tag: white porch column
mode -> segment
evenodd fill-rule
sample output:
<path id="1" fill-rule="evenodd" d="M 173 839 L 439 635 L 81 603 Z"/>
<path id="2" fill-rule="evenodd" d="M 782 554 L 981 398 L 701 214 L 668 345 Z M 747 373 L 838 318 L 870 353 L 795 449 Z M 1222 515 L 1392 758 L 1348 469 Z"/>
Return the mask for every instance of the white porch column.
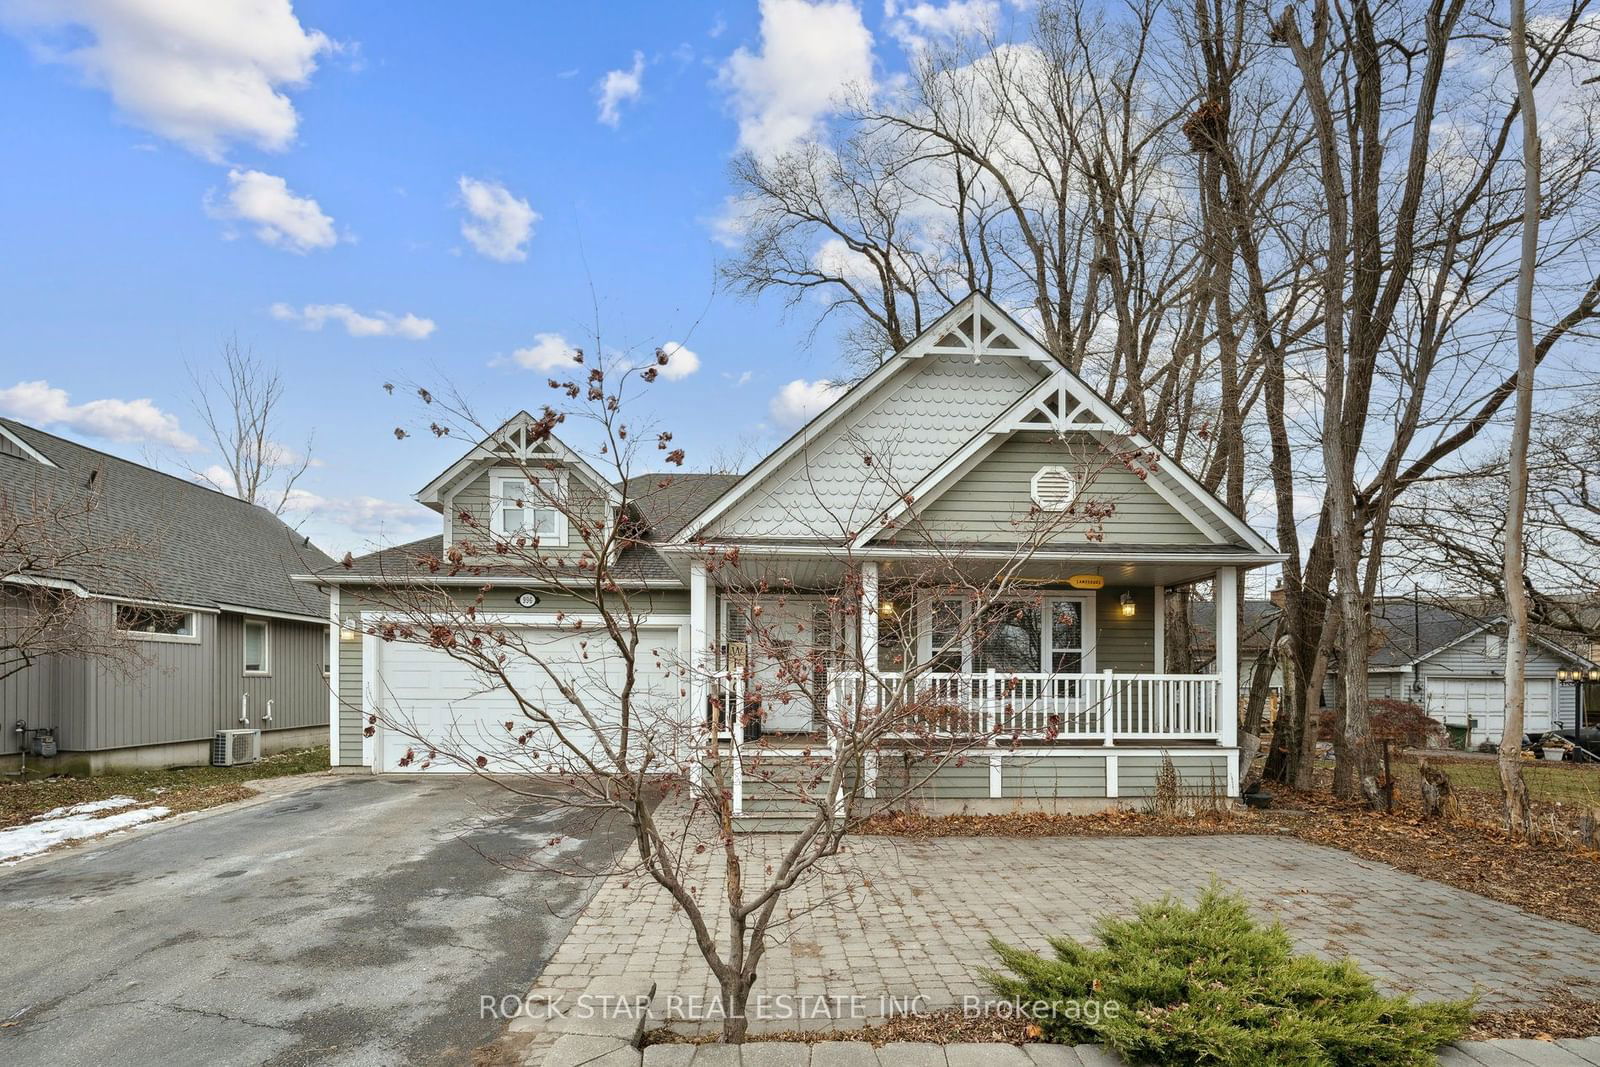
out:
<path id="1" fill-rule="evenodd" d="M 1239 622 L 1238 613 L 1238 568 L 1227 567 L 1217 569 L 1214 592 L 1216 664 L 1219 681 L 1219 717 L 1220 745 L 1234 748 L 1238 743 L 1239 662 L 1238 641 Z"/>
<path id="2" fill-rule="evenodd" d="M 863 667 L 869 678 L 876 674 L 878 666 L 879 626 L 879 570 L 877 562 L 864 562 L 859 565 L 862 586 L 860 610 L 860 650 Z M 869 683 L 869 692 L 875 691 L 875 687 Z"/>
<path id="3" fill-rule="evenodd" d="M 1153 587 L 1153 607 L 1152 612 L 1154 629 L 1153 672 L 1157 674 L 1166 674 L 1165 637 L 1166 611 L 1165 606 L 1165 586 L 1158 585 Z"/>
<path id="4" fill-rule="evenodd" d="M 710 592 L 705 563 L 697 560 L 690 564 L 690 624 L 689 677 L 690 712 L 689 723 L 691 730 L 701 722 L 706 713 L 707 701 L 707 673 L 712 666 L 709 651 Z"/>

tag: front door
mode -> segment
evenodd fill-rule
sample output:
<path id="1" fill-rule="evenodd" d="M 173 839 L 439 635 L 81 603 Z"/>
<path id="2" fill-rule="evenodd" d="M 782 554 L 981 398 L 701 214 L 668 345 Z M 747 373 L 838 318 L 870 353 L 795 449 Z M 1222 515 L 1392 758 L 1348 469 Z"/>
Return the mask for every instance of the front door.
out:
<path id="1" fill-rule="evenodd" d="M 759 611 L 748 605 L 730 605 L 730 630 L 741 634 L 747 664 L 747 701 L 760 704 L 762 729 L 771 732 L 807 732 L 823 723 L 829 683 L 835 665 L 834 630 L 826 604 L 821 600 L 790 597 L 759 601 Z"/>

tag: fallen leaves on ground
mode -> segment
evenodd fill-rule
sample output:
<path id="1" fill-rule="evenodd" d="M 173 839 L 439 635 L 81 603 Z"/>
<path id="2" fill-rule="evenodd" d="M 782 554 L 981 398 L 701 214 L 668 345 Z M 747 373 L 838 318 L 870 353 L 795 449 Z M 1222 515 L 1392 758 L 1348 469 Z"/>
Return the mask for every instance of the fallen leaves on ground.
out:
<path id="1" fill-rule="evenodd" d="M 1190 816 L 1159 816 L 1132 811 L 1118 810 L 1078 815 L 1025 812 L 985 815 L 957 815 L 935 816 L 897 810 L 868 817 L 857 832 L 868 835 L 935 838 L 982 836 L 1019 837 L 1089 836 L 1180 836 L 1262 832 L 1260 822 L 1249 816 L 1225 811 L 1207 812 Z"/>
<path id="2" fill-rule="evenodd" d="M 1584 999 L 1564 989 L 1543 990 L 1547 1000 L 1539 1009 L 1484 1012 L 1475 1017 L 1467 1035 L 1469 1040 L 1485 1040 L 1503 1038 L 1518 1038 L 1542 1040 L 1589 1037 L 1600 1033 L 1600 1000 Z"/>
<path id="3" fill-rule="evenodd" d="M 1025 1044 L 1038 1040 L 1036 1029 L 1027 1018 L 972 1014 L 952 1010 L 893 1016 L 866 1026 L 842 1029 L 777 1031 L 747 1034 L 747 1042 L 775 1041 L 813 1043 L 828 1041 L 865 1042 L 877 1047 L 892 1042 L 922 1042 L 938 1044 L 965 1042 Z M 666 1027 L 646 1033 L 643 1044 L 712 1044 L 720 1041 L 720 1031 L 691 1034 L 678 1033 Z"/>

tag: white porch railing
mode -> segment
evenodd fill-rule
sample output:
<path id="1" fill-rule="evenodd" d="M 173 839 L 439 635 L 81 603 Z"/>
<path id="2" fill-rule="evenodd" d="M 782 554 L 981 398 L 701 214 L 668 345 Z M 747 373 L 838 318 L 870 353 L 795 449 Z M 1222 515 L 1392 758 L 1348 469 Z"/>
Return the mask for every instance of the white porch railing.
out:
<path id="1" fill-rule="evenodd" d="M 909 734 L 930 731 L 951 735 L 1043 738 L 1111 744 L 1121 740 L 1165 739 L 1182 740 L 1219 740 L 1221 735 L 1219 711 L 1220 684 L 1217 676 L 1192 674 L 1010 674 L 992 671 L 984 673 L 923 673 L 910 678 L 889 672 L 865 679 L 855 671 L 836 676 L 830 698 L 830 719 L 838 721 L 854 712 L 857 702 L 891 709 L 906 720 L 896 732 Z"/>

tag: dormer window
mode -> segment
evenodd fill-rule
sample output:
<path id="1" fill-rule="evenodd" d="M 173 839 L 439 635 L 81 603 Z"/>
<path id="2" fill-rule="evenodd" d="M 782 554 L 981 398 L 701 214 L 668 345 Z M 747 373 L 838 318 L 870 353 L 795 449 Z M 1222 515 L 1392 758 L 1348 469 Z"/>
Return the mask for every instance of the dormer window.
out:
<path id="1" fill-rule="evenodd" d="M 491 476 L 490 525 L 492 534 L 502 538 L 537 537 L 542 546 L 561 547 L 567 544 L 567 523 L 565 515 L 555 504 L 564 499 L 565 475 L 556 474 L 545 476 L 531 476 L 523 472 L 497 473 Z"/>
<path id="2" fill-rule="evenodd" d="M 1031 499 L 1044 511 L 1059 512 L 1069 510 L 1078 495 L 1078 484 L 1076 479 L 1065 466 L 1054 465 L 1040 468 L 1031 479 Z"/>

